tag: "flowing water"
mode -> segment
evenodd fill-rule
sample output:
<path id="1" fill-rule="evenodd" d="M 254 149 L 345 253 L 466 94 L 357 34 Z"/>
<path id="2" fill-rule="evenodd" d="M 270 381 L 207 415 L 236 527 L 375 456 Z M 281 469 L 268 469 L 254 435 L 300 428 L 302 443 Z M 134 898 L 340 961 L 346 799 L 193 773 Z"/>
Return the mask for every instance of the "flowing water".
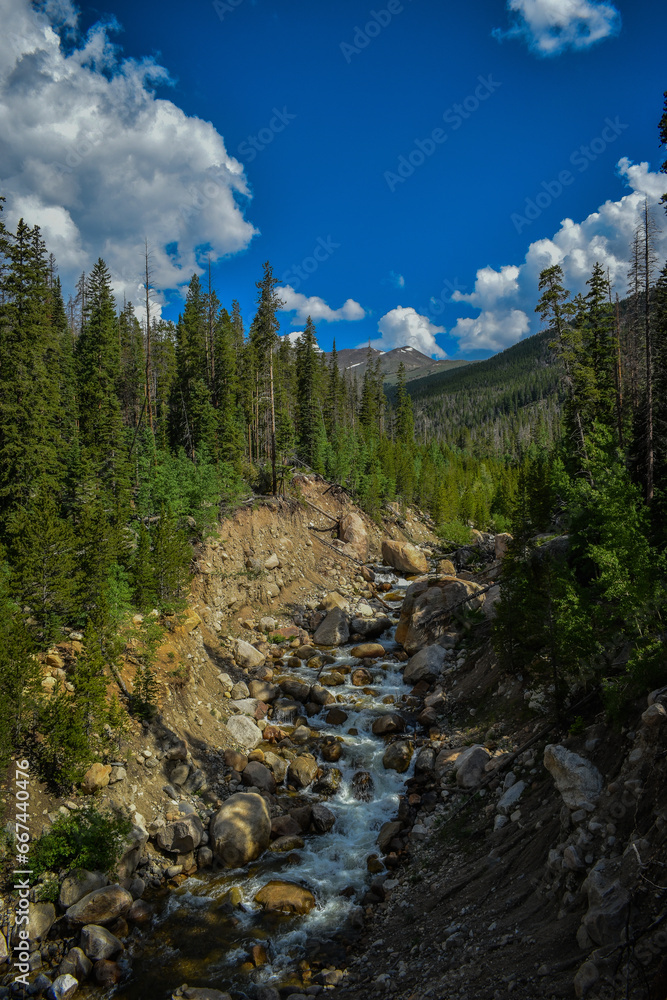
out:
<path id="1" fill-rule="evenodd" d="M 395 711 L 408 692 L 397 663 L 379 660 L 370 668 L 374 680 L 367 693 L 351 684 L 348 673 L 345 685 L 333 688 L 339 706 L 349 715 L 343 726 L 328 726 L 324 719 L 331 705 L 307 722 L 317 736 L 343 737 L 343 755 L 334 765 L 343 775 L 337 794 L 327 798 L 306 791 L 298 797 L 325 803 L 337 817 L 332 830 L 324 835 L 306 835 L 304 847 L 289 855 L 267 852 L 245 869 L 221 872 L 199 872 L 177 888 L 163 892 L 157 902 L 159 911 L 152 928 L 135 941 L 128 941 L 129 977 L 111 994 L 118 1000 L 163 1000 L 182 984 L 232 990 L 236 996 L 252 995 L 252 983 L 285 983 L 300 960 L 329 952 L 333 964 L 345 954 L 341 945 L 335 945 L 335 936 L 359 901 L 369 881 L 367 857 L 376 852 L 379 827 L 394 816 L 407 775 L 385 770 L 381 761 L 387 742 L 370 732 L 372 724 L 382 713 Z M 287 917 L 264 913 L 253 899 L 260 888 L 274 878 L 302 884 L 313 892 L 318 904 L 308 915 Z M 368 771 L 373 778 L 370 801 L 355 798 L 352 778 L 359 771 Z M 240 970 L 254 944 L 264 945 L 270 963 L 252 971 Z M 339 664 L 358 665 L 346 646 L 336 651 L 336 662 L 325 667 L 328 672 Z M 379 640 L 389 653 L 396 648 L 393 628 Z M 377 577 L 402 592 L 407 583 L 388 574 Z M 313 682 L 313 671 L 305 665 L 288 673 Z M 291 794 L 285 787 L 279 790 L 283 807 Z M 238 890 L 234 903 L 229 900 L 230 890 Z"/>

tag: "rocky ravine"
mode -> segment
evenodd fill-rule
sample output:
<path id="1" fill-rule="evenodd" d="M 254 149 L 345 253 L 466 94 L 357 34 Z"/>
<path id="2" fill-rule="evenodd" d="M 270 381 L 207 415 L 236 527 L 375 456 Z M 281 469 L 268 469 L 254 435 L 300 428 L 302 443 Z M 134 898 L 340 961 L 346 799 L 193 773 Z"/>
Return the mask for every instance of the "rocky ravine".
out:
<path id="1" fill-rule="evenodd" d="M 660 692 L 622 735 L 608 730 L 589 701 L 575 737 L 550 727 L 543 708 L 549 692 L 527 689 L 520 677 L 501 677 L 482 622 L 471 627 L 470 610 L 491 618 L 506 539 L 485 537 L 428 567 L 434 540 L 417 520 L 402 521 L 411 538 L 422 543 L 422 553 L 404 545 L 405 534 L 396 523 L 380 531 L 322 483 L 305 479 L 300 487 L 309 504 L 277 504 L 237 515 L 199 555 L 191 611 L 160 651 L 162 722 L 132 734 L 129 761 L 97 764 L 78 793 L 55 803 L 40 793 L 45 822 L 79 805 L 84 791 L 125 810 L 136 824 L 115 887 L 95 873 L 80 873 L 61 887 L 59 904 L 34 905 L 31 926 L 33 995 L 91 997 L 90 980 L 107 988 L 124 975 L 127 956 L 149 947 L 160 893 L 196 872 L 247 864 L 282 850 L 286 861 L 335 824 L 336 769 L 341 743 L 317 734 L 308 720 L 332 714 L 332 725 L 345 724 L 335 713 L 340 683 L 371 691 L 382 663 L 401 665 L 410 690 L 378 716 L 378 734 L 387 744 L 382 766 L 408 776 L 397 810 L 377 833 L 377 849 L 363 859 L 372 878 L 350 911 L 335 948 L 309 956 L 274 986 L 260 985 L 267 951 L 256 945 L 245 954 L 245 984 L 236 995 L 268 1000 L 334 990 L 339 997 L 462 998 L 564 996 L 665 998 L 660 979 L 664 906 L 665 740 L 667 717 Z M 376 648 L 399 606 L 362 563 L 391 562 L 398 571 L 420 573 L 407 590 L 396 634 L 404 650 Z M 254 898 L 267 911 L 308 914 L 317 899 L 286 876 Z M 44 662 L 46 676 L 66 669 L 74 638 Z M 336 649 L 351 638 L 358 643 L 346 663 L 336 660 Z M 183 988 L 177 995 L 215 999 L 219 991 Z M 340 541 L 311 529 L 339 525 Z M 293 788 L 287 799 L 275 791 L 282 784 Z M 124 676 L 132 673 L 131 641 Z M 363 780 L 356 790 L 363 809 Z"/>

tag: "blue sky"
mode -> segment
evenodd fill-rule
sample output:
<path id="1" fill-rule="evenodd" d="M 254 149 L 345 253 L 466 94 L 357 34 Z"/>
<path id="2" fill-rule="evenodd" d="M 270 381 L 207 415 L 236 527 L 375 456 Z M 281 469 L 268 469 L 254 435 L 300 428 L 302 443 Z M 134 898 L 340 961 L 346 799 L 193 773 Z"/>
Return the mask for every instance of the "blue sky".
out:
<path id="1" fill-rule="evenodd" d="M 110 0 L 105 5 L 46 0 L 37 14 L 25 0 L 0 0 L 8 9 L 11 46 L 0 47 L 3 87 L 0 103 L 0 179 L 10 223 L 20 214 L 42 226 L 55 251 L 66 286 L 98 254 L 108 259 L 119 292 L 140 299 L 140 247 L 146 235 L 154 253 L 155 301 L 166 317 L 177 318 L 186 280 L 211 251 L 213 281 L 225 306 L 237 297 L 249 323 L 263 260 L 271 260 L 291 310 L 280 313 L 284 333 L 301 329 L 306 312 L 313 312 L 321 345 L 356 346 L 370 340 L 385 349 L 407 343 L 439 355 L 483 357 L 535 331 L 535 285 L 539 268 L 558 259 L 573 288 L 581 288 L 595 259 L 602 258 L 623 295 L 628 241 L 644 196 L 656 207 L 667 178 L 656 174 L 662 161 L 657 129 L 667 82 L 663 67 L 667 6 L 657 0 L 611 3 L 574 0 L 479 0 L 474 4 L 402 0 L 373 4 L 351 0 L 313 4 L 311 0 L 196 0 L 192 3 Z M 664 212 L 655 207 L 655 219 L 666 229 Z"/>

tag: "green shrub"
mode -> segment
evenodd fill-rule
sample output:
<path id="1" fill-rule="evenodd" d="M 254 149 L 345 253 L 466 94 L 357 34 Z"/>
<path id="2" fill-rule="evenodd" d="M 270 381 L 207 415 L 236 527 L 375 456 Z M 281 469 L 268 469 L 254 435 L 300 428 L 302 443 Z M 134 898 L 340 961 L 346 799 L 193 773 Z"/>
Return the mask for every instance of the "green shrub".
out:
<path id="1" fill-rule="evenodd" d="M 464 524 L 459 520 L 453 520 L 441 524 L 437 531 L 438 536 L 446 542 L 453 542 L 458 545 L 465 545 L 470 543 L 471 537 L 471 529 Z"/>
<path id="2" fill-rule="evenodd" d="M 108 812 L 101 812 L 93 804 L 86 804 L 79 810 L 56 820 L 50 830 L 33 843 L 31 855 L 32 867 L 36 877 L 49 873 L 65 875 L 77 867 L 112 874 L 123 852 L 125 838 L 132 828 L 130 821 Z"/>

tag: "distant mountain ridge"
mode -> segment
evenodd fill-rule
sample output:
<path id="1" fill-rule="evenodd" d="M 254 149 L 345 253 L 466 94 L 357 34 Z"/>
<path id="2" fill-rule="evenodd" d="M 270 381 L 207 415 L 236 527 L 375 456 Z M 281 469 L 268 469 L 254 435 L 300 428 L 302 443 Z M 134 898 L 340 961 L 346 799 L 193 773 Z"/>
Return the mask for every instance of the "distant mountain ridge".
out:
<path id="1" fill-rule="evenodd" d="M 406 382 L 469 365 L 474 362 L 462 359 L 453 359 L 437 360 L 427 356 L 414 347 L 406 345 L 387 352 L 367 347 L 352 349 L 343 349 L 337 352 L 338 367 L 342 374 L 345 370 L 349 376 L 362 380 L 368 366 L 369 356 L 373 364 L 380 358 L 380 367 L 386 382 L 394 383 L 402 361 L 406 374 Z M 331 353 L 327 353 L 327 358 L 331 359 Z"/>

